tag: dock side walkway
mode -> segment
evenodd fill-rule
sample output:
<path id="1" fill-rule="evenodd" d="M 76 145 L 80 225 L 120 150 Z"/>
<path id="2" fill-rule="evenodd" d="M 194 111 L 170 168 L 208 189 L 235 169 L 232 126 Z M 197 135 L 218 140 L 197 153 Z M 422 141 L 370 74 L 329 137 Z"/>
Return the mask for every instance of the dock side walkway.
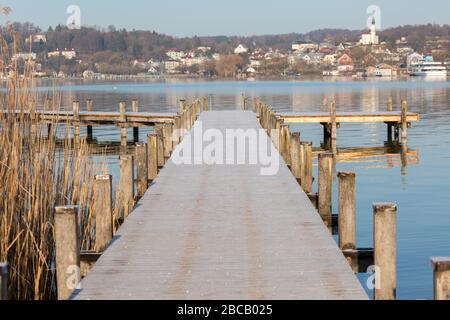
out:
<path id="1" fill-rule="evenodd" d="M 170 160 L 117 234 L 113 242 L 81 284 L 82 288 L 74 294 L 74 299 L 153 299 L 157 300 L 174 299 L 232 299 L 367 299 L 368 297 L 313 206 L 292 175 L 280 156 L 280 167 L 277 175 L 265 176 L 260 174 L 260 165 L 179 165 Z M 239 128 L 261 130 L 253 112 L 235 111 L 203 112 L 199 119 L 204 130 L 211 128 L 221 130 Z M 185 138 L 178 148 L 189 142 Z"/>

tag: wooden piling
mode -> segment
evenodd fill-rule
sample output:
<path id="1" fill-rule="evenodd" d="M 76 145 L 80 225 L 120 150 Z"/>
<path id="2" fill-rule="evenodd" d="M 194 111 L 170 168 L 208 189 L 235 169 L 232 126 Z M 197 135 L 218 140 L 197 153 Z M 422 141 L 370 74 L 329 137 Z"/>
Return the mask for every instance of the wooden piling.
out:
<path id="1" fill-rule="evenodd" d="M 287 165 L 290 166 L 291 164 L 290 148 L 290 144 L 291 140 L 290 139 L 291 133 L 289 129 L 289 125 L 285 124 L 284 124 L 280 126 L 281 142 L 281 153 Z"/>
<path id="2" fill-rule="evenodd" d="M 172 122 L 167 122 L 163 124 L 163 129 L 164 149 L 164 153 L 165 163 L 169 159 L 173 150 L 173 126 Z"/>
<path id="3" fill-rule="evenodd" d="M 450 257 L 432 257 L 431 260 L 433 271 L 433 276 L 434 300 L 450 300 Z"/>
<path id="4" fill-rule="evenodd" d="M 147 153 L 148 159 L 148 180 L 150 184 L 152 182 L 156 179 L 158 171 L 157 144 L 157 133 L 153 133 L 148 135 L 148 149 Z"/>
<path id="5" fill-rule="evenodd" d="M 87 127 L 87 140 L 91 141 L 93 138 L 93 127 L 89 125 Z M 89 112 L 93 111 L 93 101 L 92 99 L 88 99 L 86 102 L 86 110 Z"/>
<path id="6" fill-rule="evenodd" d="M 397 206 L 393 203 L 376 203 L 373 205 L 374 215 L 374 263 L 377 269 L 375 272 L 375 279 L 376 286 L 374 292 L 374 296 L 375 300 L 394 300 L 396 297 L 396 224 Z"/>
<path id="7" fill-rule="evenodd" d="M 8 264 L 6 263 L 0 263 L 0 301 L 3 301 L 8 300 Z"/>
<path id="8" fill-rule="evenodd" d="M 337 135 L 337 131 L 336 112 L 336 101 L 333 101 L 331 105 L 331 111 L 330 109 L 331 117 L 331 139 L 332 141 L 336 141 Z"/>
<path id="9" fill-rule="evenodd" d="M 119 190 L 121 194 L 123 203 L 123 219 L 125 220 L 131 212 L 134 206 L 134 175 L 133 156 L 129 155 L 121 155 L 119 159 L 120 159 L 120 175 Z"/>
<path id="10" fill-rule="evenodd" d="M 181 137 L 182 139 L 181 132 L 181 117 L 178 115 L 174 117 L 173 130 L 173 150 L 181 141 Z"/>
<path id="11" fill-rule="evenodd" d="M 341 250 L 356 249 L 356 225 L 355 186 L 355 172 L 339 172 L 338 175 L 339 184 L 338 189 L 339 215 L 339 220 L 338 224 L 339 232 L 339 246 Z"/>
<path id="12" fill-rule="evenodd" d="M 126 147 L 127 143 L 127 132 L 126 123 L 127 119 L 126 114 L 126 102 L 122 102 L 124 101 L 120 102 L 119 107 L 120 116 L 119 121 L 121 124 L 121 145 L 122 147 Z"/>
<path id="13" fill-rule="evenodd" d="M 408 125 L 407 120 L 407 114 L 408 108 L 406 99 L 402 101 L 401 121 L 401 132 L 402 144 L 406 144 L 407 142 L 407 129 Z"/>
<path id="14" fill-rule="evenodd" d="M 298 132 L 293 132 L 291 135 L 290 139 L 290 143 L 291 171 L 293 175 L 297 180 L 299 182 L 301 182 L 301 168 L 300 137 L 300 133 Z"/>
<path id="15" fill-rule="evenodd" d="M 332 171 L 334 154 L 327 152 L 319 154 L 318 169 L 318 191 L 319 213 L 322 218 L 327 226 L 331 229 L 332 215 Z"/>
<path id="16" fill-rule="evenodd" d="M 80 118 L 79 117 L 80 105 L 79 101 L 74 101 L 73 104 L 73 115 L 74 133 L 75 141 L 79 141 L 80 135 L 80 127 L 79 122 Z"/>
<path id="17" fill-rule="evenodd" d="M 209 99 L 206 97 L 204 97 L 203 100 L 203 111 L 209 111 Z"/>
<path id="18" fill-rule="evenodd" d="M 313 176 L 312 172 L 313 168 L 312 161 L 312 142 L 301 141 L 300 145 L 301 163 L 301 184 L 302 188 L 307 194 L 311 194 L 313 189 Z"/>
<path id="19" fill-rule="evenodd" d="M 248 111 L 248 97 L 245 97 L 244 95 L 243 100 L 243 109 L 244 111 Z"/>
<path id="20" fill-rule="evenodd" d="M 144 195 L 148 188 L 148 171 L 147 148 L 147 144 L 143 143 L 136 143 L 136 171 L 137 191 L 137 195 L 140 199 Z"/>
<path id="21" fill-rule="evenodd" d="M 67 300 L 80 283 L 80 253 L 79 244 L 80 240 L 79 236 L 78 219 L 78 207 L 74 206 L 67 206 L 65 207 L 55 207 L 55 219 L 54 230 L 56 250 L 55 254 L 55 258 L 57 282 L 57 296 L 58 300 Z"/>
<path id="22" fill-rule="evenodd" d="M 94 177 L 93 188 L 93 199 L 92 214 L 95 219 L 95 241 L 94 250 L 97 252 L 103 252 L 111 241 L 113 234 L 113 221 L 112 198 L 112 175 L 97 175 Z"/>
<path id="23" fill-rule="evenodd" d="M 136 113 L 139 112 L 139 106 L 138 101 L 137 99 L 133 99 L 132 102 L 132 112 Z M 139 141 L 139 128 L 137 127 L 133 127 L 133 135 L 134 141 L 135 143 Z"/>
<path id="24" fill-rule="evenodd" d="M 388 141 L 392 141 L 392 132 L 393 124 L 391 123 L 387 123 L 387 139 Z M 393 97 L 389 96 L 387 104 L 387 110 L 388 112 L 392 112 L 393 110 L 393 103 L 392 98 Z"/>
<path id="25" fill-rule="evenodd" d="M 156 124 L 155 127 L 155 132 L 157 136 L 157 153 L 156 151 L 157 157 L 157 164 L 159 168 L 163 167 L 165 163 L 164 154 L 164 139 L 163 134 L 164 136 L 163 125 L 161 124 Z"/>
<path id="26" fill-rule="evenodd" d="M 185 111 L 186 105 L 186 100 L 184 99 L 180 99 L 179 102 L 179 111 L 180 113 Z"/>

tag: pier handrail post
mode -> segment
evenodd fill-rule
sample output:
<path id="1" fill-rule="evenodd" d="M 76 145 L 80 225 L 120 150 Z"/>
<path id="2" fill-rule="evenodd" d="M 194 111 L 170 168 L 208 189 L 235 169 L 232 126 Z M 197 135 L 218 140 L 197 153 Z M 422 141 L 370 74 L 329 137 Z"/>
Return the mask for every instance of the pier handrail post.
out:
<path id="1" fill-rule="evenodd" d="M 147 143 L 136 143 L 136 171 L 137 191 L 137 195 L 139 199 L 144 195 L 148 188 L 148 169 L 147 164 L 148 166 L 147 153 Z"/>
<path id="2" fill-rule="evenodd" d="M 148 167 L 148 177 L 149 183 L 153 182 L 156 179 L 158 171 L 157 152 L 157 133 L 153 133 L 148 135 Z"/>
<path id="3" fill-rule="evenodd" d="M 121 155 L 119 159 L 120 159 L 120 174 L 119 189 L 121 193 L 123 202 L 123 220 L 125 220 L 131 212 L 133 208 L 134 204 L 134 169 L 133 162 L 134 160 L 132 155 Z"/>
<path id="4" fill-rule="evenodd" d="M 57 296 L 58 300 L 67 300 L 75 289 L 78 287 L 80 280 L 81 273 L 80 266 L 79 230 L 78 221 L 78 207 L 76 206 L 55 207 L 55 251 L 55 258 L 57 282 Z"/>
<path id="5" fill-rule="evenodd" d="M 373 203 L 374 217 L 374 252 L 375 278 L 374 300 L 392 300 L 396 299 L 396 227 L 397 205 L 393 203 Z"/>
<path id="6" fill-rule="evenodd" d="M 112 176 L 108 174 L 104 174 L 100 175 L 95 175 L 93 183 L 93 201 L 92 214 L 95 219 L 95 241 L 94 250 L 97 252 L 103 252 L 111 241 L 113 234 L 113 221 L 112 198 Z"/>
<path id="7" fill-rule="evenodd" d="M 450 257 L 431 257 L 431 262 L 433 270 L 433 282 L 434 300 L 450 300 Z"/>
<path id="8" fill-rule="evenodd" d="M 402 144 L 406 144 L 407 142 L 407 129 L 408 125 L 407 120 L 407 114 L 408 108 L 407 101 L 403 99 L 402 103 L 401 122 L 401 139 Z"/>
<path id="9" fill-rule="evenodd" d="M 3 301 L 8 300 L 8 264 L 6 263 L 0 263 L 0 301 L 3 300 Z"/>
<path id="10" fill-rule="evenodd" d="M 133 99 L 132 102 L 132 112 L 134 113 L 138 113 L 139 111 L 139 103 L 137 99 Z M 134 142 L 138 142 L 139 140 L 139 128 L 137 127 L 133 127 L 133 134 Z"/>
<path id="11" fill-rule="evenodd" d="M 336 141 L 337 136 L 337 132 L 336 113 L 336 101 L 334 100 L 331 104 L 331 108 L 330 112 L 331 116 L 331 139 L 335 141 Z"/>
<path id="12" fill-rule="evenodd" d="M 243 97 L 243 109 L 244 111 L 248 111 L 248 97 L 244 96 Z"/>
<path id="13" fill-rule="evenodd" d="M 355 180 L 356 174 L 353 172 L 339 172 L 338 175 L 339 184 L 338 189 L 339 217 L 338 227 L 339 231 L 339 246 L 341 250 L 356 249 L 356 211 L 355 200 L 356 196 L 355 187 Z"/>
<path id="14" fill-rule="evenodd" d="M 318 167 L 318 201 L 319 213 L 327 227 L 330 228 L 332 227 L 332 175 L 333 162 L 334 154 L 329 152 L 319 154 Z"/>
<path id="15" fill-rule="evenodd" d="M 300 133 L 298 132 L 294 132 L 291 134 L 290 141 L 290 147 L 291 167 L 291 171 L 293 175 L 299 183 L 301 180 L 301 163 L 300 142 Z"/>

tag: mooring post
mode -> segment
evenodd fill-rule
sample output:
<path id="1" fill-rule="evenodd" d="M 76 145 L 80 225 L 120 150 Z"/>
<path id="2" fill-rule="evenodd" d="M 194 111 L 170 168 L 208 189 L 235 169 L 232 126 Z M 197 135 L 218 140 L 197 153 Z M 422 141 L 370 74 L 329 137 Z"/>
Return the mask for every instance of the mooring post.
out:
<path id="1" fill-rule="evenodd" d="M 318 199 L 319 213 L 325 223 L 327 227 L 332 228 L 332 174 L 333 160 L 334 156 L 333 153 L 326 152 L 319 154 L 318 167 Z"/>
<path id="2" fill-rule="evenodd" d="M 94 177 L 93 188 L 93 199 L 92 214 L 95 219 L 95 241 L 94 250 L 97 252 L 103 252 L 111 241 L 113 234 L 113 221 L 112 198 L 112 176 L 104 174 L 102 175 L 97 175 Z"/>
<path id="3" fill-rule="evenodd" d="M 139 111 L 139 104 L 137 99 L 133 99 L 132 102 L 132 112 L 134 113 L 138 113 Z M 137 127 L 133 127 L 133 135 L 134 141 L 136 144 L 139 140 L 139 128 Z"/>
<path id="4" fill-rule="evenodd" d="M 120 116 L 119 120 L 121 124 L 121 145 L 122 147 L 126 147 L 127 143 L 127 129 L 126 124 L 127 120 L 126 111 L 126 102 L 123 101 L 119 103 L 119 106 Z"/>
<path id="5" fill-rule="evenodd" d="M 148 156 L 147 154 L 148 160 L 148 177 L 149 183 L 153 182 L 156 179 L 158 171 L 157 152 L 157 134 L 153 133 L 148 135 Z"/>
<path id="6" fill-rule="evenodd" d="M 356 196 L 355 187 L 355 178 L 356 176 L 354 172 L 338 172 L 338 178 L 339 182 L 338 189 L 339 217 L 338 227 L 339 231 L 339 246 L 341 250 L 356 249 L 356 211 L 355 200 Z"/>
<path id="7" fill-rule="evenodd" d="M 90 125 L 88 125 L 87 128 L 87 139 L 88 141 L 92 141 L 93 139 L 93 127 Z M 93 100 L 91 99 L 87 99 L 86 104 L 86 110 L 89 112 L 93 111 Z"/>
<path id="8" fill-rule="evenodd" d="M 404 100 L 402 102 L 401 125 L 401 132 L 402 144 L 407 144 L 407 129 L 408 125 L 407 120 L 407 113 L 408 109 L 407 102 L 408 101 Z"/>
<path id="9" fill-rule="evenodd" d="M 164 154 L 164 135 L 163 124 L 156 124 L 155 127 L 155 132 L 157 136 L 157 150 L 156 155 L 157 153 L 157 163 L 159 168 L 163 167 L 165 163 Z"/>
<path id="10" fill-rule="evenodd" d="M 301 183 L 301 156 L 300 147 L 301 149 L 300 142 L 300 133 L 298 132 L 293 132 L 291 135 L 290 139 L 290 143 L 291 171 L 293 175 L 299 183 L 300 181 Z"/>
<path id="11" fill-rule="evenodd" d="M 137 191 L 137 195 L 140 199 L 144 195 L 148 188 L 148 171 L 147 148 L 147 143 L 136 143 L 136 169 Z"/>
<path id="12" fill-rule="evenodd" d="M 450 257 L 432 257 L 431 259 L 432 269 L 433 267 L 434 299 L 437 300 L 450 300 Z"/>
<path id="13" fill-rule="evenodd" d="M 374 263 L 376 268 L 375 271 L 375 285 L 374 296 L 375 300 L 394 300 L 396 297 L 396 224 L 397 206 L 393 203 L 376 203 L 373 205 L 374 215 Z"/>
<path id="14" fill-rule="evenodd" d="M 8 264 L 6 263 L 0 263 L 0 301 L 3 301 L 8 300 Z"/>
<path id="15" fill-rule="evenodd" d="M 125 220 L 131 212 L 133 208 L 134 204 L 134 175 L 133 156 L 129 155 L 121 155 L 119 159 L 120 159 L 120 176 L 119 189 L 122 196 L 123 204 L 123 220 Z"/>
<path id="16" fill-rule="evenodd" d="M 312 157 L 312 142 L 301 141 L 300 146 L 301 146 L 300 150 L 301 156 L 301 184 L 302 188 L 306 194 L 311 194 L 313 187 L 313 175 L 312 170 L 313 172 Z"/>
<path id="17" fill-rule="evenodd" d="M 78 219 L 78 207 L 74 206 L 67 206 L 63 207 L 55 207 L 55 221 L 54 230 L 56 253 L 55 258 L 57 282 L 57 296 L 58 300 L 67 300 L 75 289 L 79 286 L 80 278 L 80 251 L 79 244 L 80 240 L 79 236 Z"/>
<path id="18" fill-rule="evenodd" d="M 80 127 L 79 120 L 80 122 L 79 113 L 80 105 L 79 101 L 73 101 L 73 119 L 74 133 L 75 141 L 78 142 L 79 142 L 80 136 Z"/>

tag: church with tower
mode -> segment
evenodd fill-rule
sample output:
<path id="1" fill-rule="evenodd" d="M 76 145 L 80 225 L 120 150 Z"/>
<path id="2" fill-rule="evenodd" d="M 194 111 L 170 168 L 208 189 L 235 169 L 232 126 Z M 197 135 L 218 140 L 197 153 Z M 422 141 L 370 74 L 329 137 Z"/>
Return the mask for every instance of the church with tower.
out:
<path id="1" fill-rule="evenodd" d="M 360 42 L 363 45 L 378 45 L 379 43 L 379 37 L 376 32 L 376 24 L 375 19 L 372 20 L 372 24 L 370 27 L 370 33 L 362 35 Z"/>

